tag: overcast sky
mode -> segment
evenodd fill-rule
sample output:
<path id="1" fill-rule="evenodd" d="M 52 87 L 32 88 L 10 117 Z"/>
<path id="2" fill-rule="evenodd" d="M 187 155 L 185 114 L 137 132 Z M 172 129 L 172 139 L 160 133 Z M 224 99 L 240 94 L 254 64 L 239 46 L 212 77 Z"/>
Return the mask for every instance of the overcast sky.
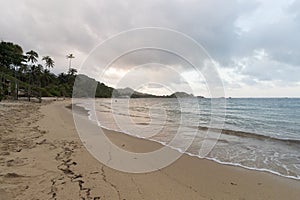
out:
<path id="1" fill-rule="evenodd" d="M 0 23 L 0 40 L 11 41 L 20 44 L 24 51 L 35 50 L 42 56 L 49 55 L 55 60 L 54 73 L 66 71 L 68 64 L 65 56 L 69 53 L 73 53 L 75 57 L 72 64 L 75 68 L 80 68 L 94 48 L 107 39 L 120 32 L 135 28 L 152 27 L 161 27 L 175 30 L 189 36 L 203 46 L 210 56 L 217 68 L 224 85 L 226 96 L 239 97 L 300 97 L 300 0 L 294 0 L 221 0 L 165 0 L 137 1 L 115 0 L 21 0 L 1 0 Z M 139 64 L 151 63 L 151 57 L 156 62 L 163 60 L 168 67 L 146 65 L 141 69 L 136 70 L 136 75 L 143 80 L 147 77 L 154 77 L 148 82 L 155 82 L 164 79 L 174 88 L 184 91 L 188 83 L 196 95 L 210 95 L 203 79 L 199 78 L 182 61 L 164 53 L 145 51 L 120 60 L 110 67 L 100 81 L 113 86 L 127 74 L 132 72 L 133 67 Z M 157 93 L 165 93 L 167 89 L 151 83 L 148 88 L 143 85 L 136 86 L 143 91 Z M 135 87 L 136 82 L 131 82 L 132 78 L 120 85 Z M 181 78 L 174 74 L 172 67 L 180 72 Z M 125 45 L 130 41 L 122 40 L 118 45 Z M 101 69 L 101 56 L 93 62 L 98 62 Z M 142 57 L 147 57 L 144 62 L 136 61 Z M 92 68 L 89 73 L 93 74 L 96 69 Z M 183 77 L 184 81 L 180 81 Z"/>

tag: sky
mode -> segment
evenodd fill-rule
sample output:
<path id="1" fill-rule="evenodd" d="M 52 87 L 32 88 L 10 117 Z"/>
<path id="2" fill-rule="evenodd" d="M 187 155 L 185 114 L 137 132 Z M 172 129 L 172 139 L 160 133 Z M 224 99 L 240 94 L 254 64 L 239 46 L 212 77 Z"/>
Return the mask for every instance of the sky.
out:
<path id="1" fill-rule="evenodd" d="M 104 48 L 102 44 L 122 32 L 134 29 L 141 29 L 145 27 L 160 27 L 167 30 L 172 30 L 190 37 L 204 49 L 217 71 L 214 75 L 219 77 L 223 84 L 224 96 L 239 97 L 300 97 L 300 0 L 294 0 L 199 0 L 154 0 L 148 1 L 142 0 L 136 1 L 116 0 L 112 1 L 102 0 L 21 0 L 13 0 L 7 1 L 1 0 L 0 23 L 0 40 L 15 42 L 22 46 L 24 51 L 35 50 L 42 56 L 47 55 L 51 56 L 55 62 L 55 67 L 52 71 L 56 73 L 65 72 L 68 68 L 68 61 L 65 56 L 71 52 L 75 57 L 72 61 L 72 66 L 80 71 L 84 67 L 87 74 L 111 86 L 118 87 L 133 87 L 140 91 L 158 94 L 171 93 L 175 91 L 183 91 L 192 92 L 196 95 L 210 96 L 213 88 L 207 85 L 214 81 L 209 81 L 176 55 L 156 50 L 143 50 L 130 53 L 113 62 L 109 67 L 103 65 L 103 60 L 116 54 L 121 49 L 140 42 L 138 37 L 131 37 L 127 39 L 117 38 L 112 46 Z M 153 37 L 155 43 L 165 45 L 170 40 L 172 44 L 180 44 L 176 37 Z M 197 56 L 196 52 L 191 50 L 187 57 Z M 204 64 L 207 61 L 200 56 Z"/>

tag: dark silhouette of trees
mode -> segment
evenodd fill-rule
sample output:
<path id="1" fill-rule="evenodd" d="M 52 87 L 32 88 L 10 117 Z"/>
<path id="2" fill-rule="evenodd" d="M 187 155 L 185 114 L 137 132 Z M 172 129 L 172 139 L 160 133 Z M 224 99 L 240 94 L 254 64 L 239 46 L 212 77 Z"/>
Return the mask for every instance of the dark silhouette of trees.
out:
<path id="1" fill-rule="evenodd" d="M 75 58 L 73 54 L 66 55 L 69 60 L 69 70 L 65 73 L 61 73 L 57 75 L 51 72 L 50 69 L 54 67 L 54 60 L 49 56 L 45 56 L 40 60 L 37 52 L 33 50 L 28 51 L 24 55 L 22 47 L 14 43 L 1 41 L 0 46 L 0 101 L 4 98 L 10 98 L 13 96 L 27 97 L 30 102 L 30 97 L 37 97 L 41 102 L 41 97 L 72 97 L 74 84 L 76 77 L 78 77 L 76 68 L 72 68 L 71 60 Z M 93 84 L 89 89 L 88 94 L 92 94 L 95 93 L 95 97 L 108 98 L 112 96 L 113 88 L 109 87 L 104 84 L 99 82 L 84 75 L 80 75 L 79 80 L 82 84 L 86 84 L 86 80 L 89 84 Z M 39 61 L 43 61 L 44 65 L 40 64 Z M 87 91 L 82 91 L 81 94 L 87 93 Z"/>
<path id="2" fill-rule="evenodd" d="M 51 57 L 47 56 L 45 56 L 41 59 L 46 62 L 45 63 L 46 68 L 48 68 L 50 72 L 51 67 L 52 69 L 54 66 L 54 62 Z"/>
<path id="3" fill-rule="evenodd" d="M 30 62 L 33 64 L 37 62 L 39 60 L 37 60 L 39 56 L 37 55 L 39 54 L 32 50 L 28 52 L 26 52 L 27 59 L 29 63 Z"/>
<path id="4" fill-rule="evenodd" d="M 34 78 L 35 68 L 36 68 L 35 64 L 38 60 L 39 55 L 38 54 L 38 53 L 32 50 L 28 52 L 26 52 L 27 60 L 27 62 L 30 62 L 31 64 L 32 65 L 28 66 L 29 68 L 28 72 L 29 70 L 28 85 L 29 83 L 28 88 L 27 94 L 28 96 L 28 101 L 30 101 L 32 91 L 31 90 L 31 85 L 33 82 Z"/>

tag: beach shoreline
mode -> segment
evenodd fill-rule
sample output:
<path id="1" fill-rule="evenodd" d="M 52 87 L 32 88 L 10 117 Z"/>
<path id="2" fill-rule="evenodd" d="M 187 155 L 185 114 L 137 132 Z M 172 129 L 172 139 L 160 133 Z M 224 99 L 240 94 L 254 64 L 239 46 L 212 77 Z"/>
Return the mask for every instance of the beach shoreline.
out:
<path id="1" fill-rule="evenodd" d="M 71 104 L 70 100 L 42 104 L 18 103 L 12 103 L 11 107 L 1 111 L 1 120 L 6 123 L 1 124 L 1 150 L 0 199 L 94 199 L 220 199 L 297 199 L 300 195 L 300 181 L 289 179 L 265 172 L 260 172 L 239 167 L 224 165 L 208 160 L 190 156 L 185 154 L 171 165 L 158 171 L 144 174 L 132 174 L 120 172 L 107 167 L 91 156 L 82 144 L 76 131 L 71 110 L 65 107 Z M 119 147 L 129 151 L 138 152 L 147 152 L 162 147 L 158 143 L 109 130 L 103 130 L 109 139 Z M 18 144 L 21 140 L 26 141 L 23 146 Z M 5 115 L 10 112 L 9 116 Z"/>

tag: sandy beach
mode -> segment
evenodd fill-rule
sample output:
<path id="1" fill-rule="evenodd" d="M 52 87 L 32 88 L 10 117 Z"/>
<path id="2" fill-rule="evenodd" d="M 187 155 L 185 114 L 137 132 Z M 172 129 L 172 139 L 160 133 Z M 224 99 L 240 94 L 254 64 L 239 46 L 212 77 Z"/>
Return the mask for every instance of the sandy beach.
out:
<path id="1" fill-rule="evenodd" d="M 46 102 L 41 104 L 22 102 L 0 102 L 0 199 L 30 199 L 34 200 L 41 199 L 93 199 L 121 200 L 160 199 L 172 200 L 179 199 L 198 199 L 219 200 L 223 199 L 234 200 L 259 199 L 263 200 L 268 199 L 276 200 L 289 199 L 299 199 L 300 193 L 300 181 L 284 178 L 270 173 L 253 171 L 237 167 L 223 165 L 204 159 L 184 155 L 170 166 L 152 173 L 140 174 L 133 174 L 116 171 L 102 164 L 90 155 L 82 144 L 76 131 L 71 110 L 67 108 L 71 103 L 70 99 L 64 101 Z M 137 138 L 105 129 L 106 134 L 112 142 L 124 149 L 135 152 L 146 152 L 162 147 L 157 143 Z M 83 110 L 80 115 L 85 115 Z"/>

